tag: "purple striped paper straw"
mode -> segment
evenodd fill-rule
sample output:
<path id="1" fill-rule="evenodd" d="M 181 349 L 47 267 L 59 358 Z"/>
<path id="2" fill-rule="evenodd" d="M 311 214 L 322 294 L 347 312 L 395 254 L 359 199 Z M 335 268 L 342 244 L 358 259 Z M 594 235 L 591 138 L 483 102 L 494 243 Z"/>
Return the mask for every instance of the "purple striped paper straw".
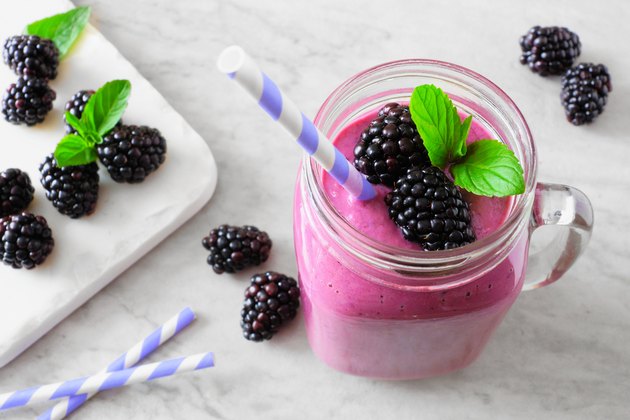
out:
<path id="1" fill-rule="evenodd" d="M 112 372 L 131 367 L 135 365 L 154 351 L 171 338 L 189 325 L 195 320 L 196 316 L 191 308 L 186 307 L 141 341 L 137 343 L 126 352 L 111 363 L 104 369 L 98 373 Z M 59 420 L 64 418 L 74 411 L 97 393 L 93 393 L 74 396 L 64 400 L 40 415 L 37 420 Z"/>
<path id="2" fill-rule="evenodd" d="M 26 389 L 0 395 L 0 410 L 5 410 L 13 408 L 26 406 L 46 401 L 84 394 L 88 394 L 148 381 L 183 373 L 213 367 L 214 365 L 214 355 L 210 352 L 182 357 L 120 370 L 112 372 L 100 373 L 94 375 L 46 385 L 37 386 Z"/>
<path id="3" fill-rule="evenodd" d="M 254 60 L 240 46 L 230 46 L 223 50 L 217 61 L 217 65 L 220 71 L 226 74 L 248 92 L 271 117 L 286 129 L 304 150 L 310 155 L 341 185 L 352 195 L 360 200 L 370 200 L 376 196 L 375 189 L 367 180 L 344 156 L 315 126 L 279 88 L 266 74 L 262 72 Z"/>

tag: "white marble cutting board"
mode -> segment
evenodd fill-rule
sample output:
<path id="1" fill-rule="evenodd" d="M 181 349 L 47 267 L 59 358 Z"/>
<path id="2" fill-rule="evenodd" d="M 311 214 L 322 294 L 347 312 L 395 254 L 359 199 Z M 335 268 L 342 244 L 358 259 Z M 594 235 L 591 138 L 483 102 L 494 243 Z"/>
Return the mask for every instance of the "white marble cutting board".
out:
<path id="1" fill-rule="evenodd" d="M 5 365 L 155 246 L 193 215 L 208 201 L 215 189 L 217 174 L 215 161 L 206 143 L 145 79 L 137 71 L 94 27 L 88 25 L 77 43 L 60 65 L 58 77 L 50 83 L 58 96 L 45 122 L 34 127 L 14 126 L 0 118 L 0 170 L 17 167 L 28 172 L 36 190 L 35 198 L 28 211 L 45 216 L 52 228 L 56 246 L 45 263 L 33 270 L 16 270 L 0 264 L 0 367 Z M 96 212 L 91 216 L 76 220 L 60 215 L 46 199 L 39 180 L 38 165 L 64 135 L 62 115 L 65 102 L 77 91 L 83 89 L 96 89 L 108 80 L 127 78 L 132 82 L 132 92 L 124 120 L 128 124 L 148 125 L 158 128 L 167 140 L 167 159 L 160 169 L 138 185 L 117 184 L 110 179 L 105 169 L 100 167 L 101 184 Z M 0 40 L 21 32 L 27 23 L 75 7 L 65 0 L 29 0 L 3 3 L 0 7 Z M 18 77 L 6 66 L 0 64 L 0 89 L 4 89 Z"/>

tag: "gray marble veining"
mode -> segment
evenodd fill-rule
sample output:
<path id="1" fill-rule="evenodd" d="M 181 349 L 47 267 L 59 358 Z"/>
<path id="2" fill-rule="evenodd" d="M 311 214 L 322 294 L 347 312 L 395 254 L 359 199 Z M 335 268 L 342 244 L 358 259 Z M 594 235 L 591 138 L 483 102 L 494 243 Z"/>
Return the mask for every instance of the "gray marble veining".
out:
<path id="1" fill-rule="evenodd" d="M 291 418 L 562 419 L 627 419 L 630 415 L 630 275 L 627 268 L 630 240 L 627 218 L 630 205 L 630 152 L 625 115 L 630 109 L 630 56 L 621 48 L 630 31 L 626 21 L 630 5 L 620 0 L 594 6 L 588 1 L 468 2 L 427 1 L 395 3 L 348 1 L 275 2 L 199 0 L 180 2 L 148 0 L 80 1 L 94 6 L 93 22 L 210 144 L 219 166 L 219 184 L 214 198 L 198 215 L 8 366 L 0 370 L 0 389 L 5 390 L 73 377 L 95 371 L 183 306 L 190 305 L 200 314 L 195 324 L 149 359 L 154 360 L 212 349 L 217 353 L 217 369 L 105 393 L 81 409 L 76 418 L 193 419 Z M 301 318 L 268 343 L 259 345 L 243 341 L 238 324 L 242 292 L 253 269 L 232 277 L 214 275 L 206 265 L 200 241 L 210 227 L 222 223 L 250 223 L 266 228 L 275 242 L 268 268 L 295 274 L 291 223 L 292 189 L 301 152 L 272 121 L 214 67 L 218 52 L 231 43 L 240 43 L 311 117 L 330 91 L 346 78 L 367 67 L 390 60 L 409 57 L 429 57 L 458 63 L 484 74 L 504 89 L 521 108 L 537 141 L 540 180 L 576 185 L 592 199 L 597 223 L 589 249 L 563 280 L 547 288 L 522 294 L 479 360 L 466 370 L 436 379 L 398 383 L 373 381 L 339 374 L 317 360 L 308 347 Z M 582 36 L 582 61 L 604 62 L 612 72 L 613 90 L 605 113 L 590 127 L 574 127 L 565 122 L 559 101 L 560 79 L 536 77 L 518 63 L 518 37 L 534 24 L 566 25 Z M 41 410 L 30 409 L 0 414 L 0 418 L 30 418 Z"/>

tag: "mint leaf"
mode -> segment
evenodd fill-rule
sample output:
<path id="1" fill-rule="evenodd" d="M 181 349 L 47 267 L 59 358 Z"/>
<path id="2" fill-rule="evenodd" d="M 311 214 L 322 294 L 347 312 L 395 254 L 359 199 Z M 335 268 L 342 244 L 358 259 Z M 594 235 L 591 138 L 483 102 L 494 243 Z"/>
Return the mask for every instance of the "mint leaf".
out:
<path id="1" fill-rule="evenodd" d="M 433 85 L 422 85 L 415 88 L 411 97 L 409 107 L 412 118 L 422 138 L 432 164 L 443 169 L 450 163 L 463 157 L 466 152 L 465 140 L 470 126 L 470 121 L 463 127 L 456 109 L 449 97 L 440 89 Z"/>
<path id="2" fill-rule="evenodd" d="M 81 123 L 100 136 L 104 135 L 112 129 L 118 122 L 121 118 L 127 106 L 127 102 L 131 89 L 131 83 L 127 80 L 113 80 L 105 84 L 92 95 L 85 106 L 81 119 Z"/>
<path id="3" fill-rule="evenodd" d="M 29 35 L 36 35 L 40 37 L 52 40 L 58 49 L 60 54 L 60 59 L 65 56 L 84 28 L 88 21 L 91 11 L 90 7 L 86 6 L 73 9 L 65 13 L 55 15 L 29 24 L 25 29 L 25 33 Z"/>
<path id="4" fill-rule="evenodd" d="M 93 146 L 88 144 L 81 136 L 70 134 L 64 137 L 58 144 L 54 152 L 55 158 L 59 167 L 83 165 L 96 161 L 97 157 L 95 149 Z"/>
<path id="5" fill-rule="evenodd" d="M 83 126 L 79 119 L 74 115 L 67 111 L 66 111 L 65 115 L 65 119 L 68 124 L 78 132 L 81 136 L 85 136 L 86 129 Z"/>
<path id="6" fill-rule="evenodd" d="M 468 152 L 464 158 L 450 168 L 455 184 L 477 195 L 502 197 L 524 193 L 525 185 L 522 167 L 513 152 L 504 144 L 497 140 L 484 139 L 473 142 L 468 147 Z"/>

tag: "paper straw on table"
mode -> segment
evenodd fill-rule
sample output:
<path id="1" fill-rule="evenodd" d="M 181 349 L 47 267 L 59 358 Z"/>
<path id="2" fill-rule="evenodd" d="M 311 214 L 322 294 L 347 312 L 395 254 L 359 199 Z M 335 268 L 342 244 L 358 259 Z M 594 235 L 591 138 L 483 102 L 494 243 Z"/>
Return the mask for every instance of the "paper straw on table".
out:
<path id="1" fill-rule="evenodd" d="M 359 200 L 369 200 L 375 197 L 376 193 L 374 188 L 367 180 L 345 157 L 315 126 L 260 68 L 252 58 L 239 46 L 230 46 L 221 53 L 217 62 L 218 69 L 226 74 L 248 92 L 269 115 L 287 130 L 303 149 L 310 155 L 341 185 L 351 194 Z"/>
<path id="2" fill-rule="evenodd" d="M 146 357 L 175 335 L 192 323 L 196 316 L 191 308 L 186 307 L 141 341 L 136 344 L 98 373 L 103 373 L 116 371 L 134 366 L 140 361 Z M 40 415 L 37 420 L 61 420 L 74 411 L 88 400 L 93 397 L 96 393 L 77 395 L 64 400 Z"/>
<path id="3" fill-rule="evenodd" d="M 57 383 L 33 387 L 0 395 L 0 410 L 15 408 L 66 397 L 97 392 L 157 379 L 182 373 L 213 367 L 214 363 L 214 356 L 212 352 L 208 352 L 139 366 L 112 372 L 102 373 Z"/>

